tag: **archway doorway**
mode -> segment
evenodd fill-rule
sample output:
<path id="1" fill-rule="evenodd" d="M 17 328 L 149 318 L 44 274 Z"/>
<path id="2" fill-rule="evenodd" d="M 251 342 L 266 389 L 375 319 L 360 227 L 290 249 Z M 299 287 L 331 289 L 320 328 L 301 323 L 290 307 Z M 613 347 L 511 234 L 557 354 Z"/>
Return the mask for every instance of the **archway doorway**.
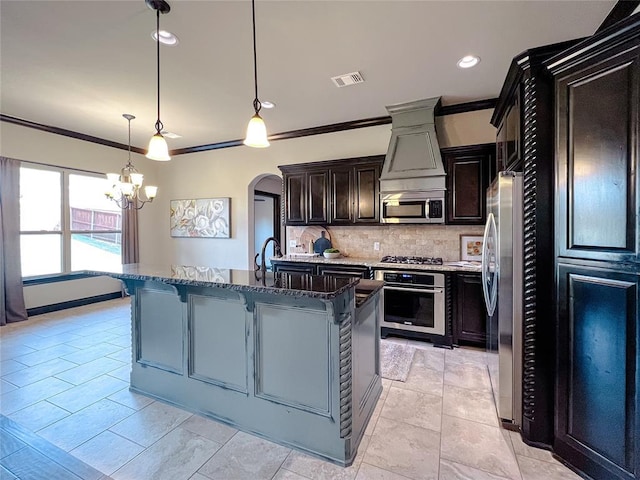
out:
<path id="1" fill-rule="evenodd" d="M 278 239 L 284 250 L 281 222 L 281 208 L 282 178 L 272 174 L 264 174 L 255 178 L 249 186 L 249 235 L 250 265 L 259 265 L 261 261 L 260 255 L 262 246 L 265 240 L 270 237 L 274 237 Z M 274 245 L 272 241 L 266 249 L 265 256 L 266 266 L 270 268 L 269 258 L 275 254 Z"/>

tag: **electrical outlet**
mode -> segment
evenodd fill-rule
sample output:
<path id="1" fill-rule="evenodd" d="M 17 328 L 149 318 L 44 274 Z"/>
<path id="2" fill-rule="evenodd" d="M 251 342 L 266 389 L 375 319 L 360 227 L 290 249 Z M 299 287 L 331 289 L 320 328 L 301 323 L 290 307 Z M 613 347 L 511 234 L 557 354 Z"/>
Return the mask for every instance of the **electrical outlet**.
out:
<path id="1" fill-rule="evenodd" d="M 297 242 L 294 238 L 293 240 L 289 240 L 289 247 L 292 248 L 296 248 L 297 246 Z"/>
<path id="2" fill-rule="evenodd" d="M 380 249 L 380 242 L 374 242 L 373 247 L 374 251 L 379 251 Z"/>

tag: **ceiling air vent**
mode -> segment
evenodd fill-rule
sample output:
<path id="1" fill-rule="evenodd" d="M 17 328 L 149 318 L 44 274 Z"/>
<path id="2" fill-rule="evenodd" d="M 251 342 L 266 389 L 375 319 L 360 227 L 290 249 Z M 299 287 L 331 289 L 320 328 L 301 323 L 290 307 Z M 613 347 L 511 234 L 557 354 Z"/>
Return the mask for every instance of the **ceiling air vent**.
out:
<path id="1" fill-rule="evenodd" d="M 365 82 L 360 72 L 351 72 L 353 73 L 344 74 L 339 76 L 333 77 L 331 79 L 338 88 Z"/>

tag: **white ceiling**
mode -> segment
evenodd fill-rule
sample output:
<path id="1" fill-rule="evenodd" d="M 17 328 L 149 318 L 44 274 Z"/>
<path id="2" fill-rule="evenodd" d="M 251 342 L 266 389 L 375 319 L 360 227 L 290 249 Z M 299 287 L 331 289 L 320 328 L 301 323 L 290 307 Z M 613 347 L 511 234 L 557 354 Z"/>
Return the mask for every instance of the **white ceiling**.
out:
<path id="1" fill-rule="evenodd" d="M 259 98 L 277 103 L 275 109 L 261 111 L 270 134 L 386 115 L 385 105 L 438 96 L 447 105 L 497 97 L 512 58 L 526 49 L 593 34 L 615 4 L 615 0 L 561 1 L 325 1 L 307 0 L 285 1 L 258 0 L 256 4 Z M 129 112 L 138 118 L 132 122 L 132 144 L 145 148 L 156 121 L 156 46 L 150 35 L 155 29 L 155 12 L 146 7 L 144 0 L 113 0 L 57 1 L 1 0 L 0 5 L 0 113 L 120 142 L 127 143 L 127 124 L 121 115 Z M 161 47 L 161 117 L 166 129 L 184 137 L 168 141 L 171 149 L 241 139 L 253 110 L 253 70 L 251 24 L 251 4 L 249 0 L 211 1 L 170 0 L 171 12 L 160 17 L 160 27 L 176 34 L 181 41 L 177 47 Z M 360 70 L 366 83 L 338 89 L 329 77 Z M 457 59 L 471 53 L 483 58 L 479 66 L 468 71 L 456 68 Z"/>

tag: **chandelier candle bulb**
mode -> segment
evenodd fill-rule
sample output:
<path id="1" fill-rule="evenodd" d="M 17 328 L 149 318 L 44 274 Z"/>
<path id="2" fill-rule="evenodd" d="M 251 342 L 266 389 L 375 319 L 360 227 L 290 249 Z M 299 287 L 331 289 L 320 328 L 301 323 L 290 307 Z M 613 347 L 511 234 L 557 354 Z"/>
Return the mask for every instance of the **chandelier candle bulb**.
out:
<path id="1" fill-rule="evenodd" d="M 142 186 L 143 180 L 143 174 L 137 173 L 131 173 L 130 176 L 132 184 L 138 188 Z"/>
<path id="2" fill-rule="evenodd" d="M 126 182 L 122 182 L 120 185 L 123 194 L 127 197 L 132 197 L 134 192 L 134 186 L 132 183 Z"/>
<path id="3" fill-rule="evenodd" d="M 153 186 L 149 185 L 145 187 L 145 193 L 147 197 L 151 200 L 152 200 L 156 197 L 158 188 L 157 186 Z"/>

